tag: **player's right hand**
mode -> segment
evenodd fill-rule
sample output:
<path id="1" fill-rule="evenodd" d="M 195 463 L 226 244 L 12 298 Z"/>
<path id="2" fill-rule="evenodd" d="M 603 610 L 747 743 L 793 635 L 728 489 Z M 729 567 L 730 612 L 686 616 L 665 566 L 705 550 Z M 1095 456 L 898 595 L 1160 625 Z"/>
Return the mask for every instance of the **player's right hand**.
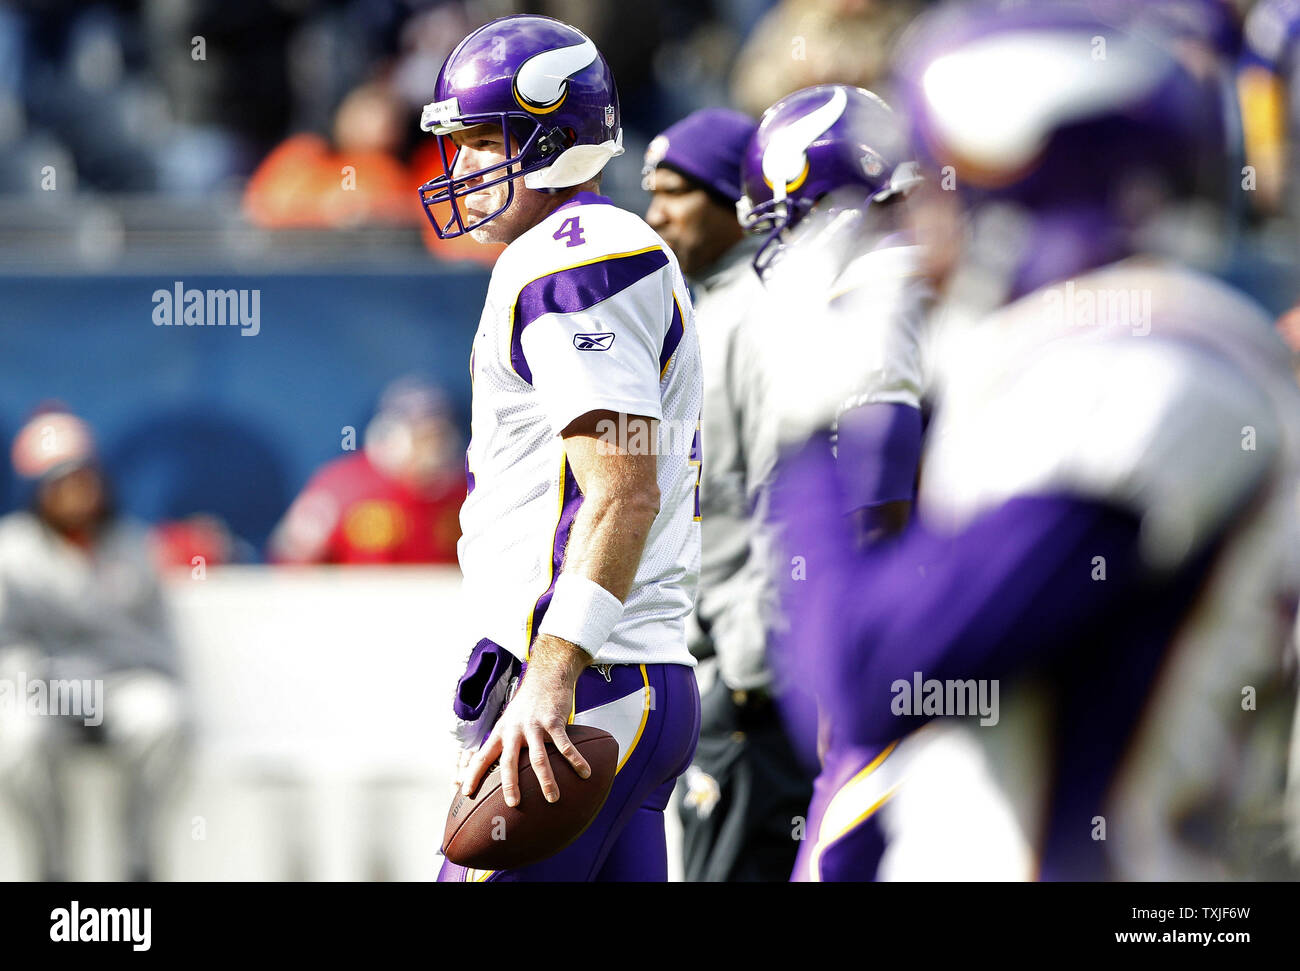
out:
<path id="1" fill-rule="evenodd" d="M 553 744 L 561 757 L 568 761 L 581 779 L 589 778 L 591 773 L 588 763 L 568 737 L 565 727 L 574 699 L 574 686 L 585 656 L 578 647 L 551 637 L 543 634 L 534 649 L 532 661 L 514 697 L 509 702 L 485 743 L 471 759 L 461 791 L 472 796 L 494 763 L 499 760 L 503 795 L 507 806 L 516 807 L 520 801 L 519 766 L 521 755 L 526 752 L 546 800 L 554 804 L 561 796 L 546 750 L 547 740 Z"/>

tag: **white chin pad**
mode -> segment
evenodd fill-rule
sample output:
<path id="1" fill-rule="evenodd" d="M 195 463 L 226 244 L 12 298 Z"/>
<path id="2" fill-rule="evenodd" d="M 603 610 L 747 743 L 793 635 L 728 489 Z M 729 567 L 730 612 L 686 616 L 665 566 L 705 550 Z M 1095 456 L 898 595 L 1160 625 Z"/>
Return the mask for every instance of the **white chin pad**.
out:
<path id="1" fill-rule="evenodd" d="M 565 188 L 581 184 L 596 176 L 609 160 L 624 153 L 620 130 L 618 138 L 596 145 L 576 145 L 567 149 L 558 156 L 552 164 L 543 169 L 529 173 L 523 177 L 526 188 L 537 190 Z"/>

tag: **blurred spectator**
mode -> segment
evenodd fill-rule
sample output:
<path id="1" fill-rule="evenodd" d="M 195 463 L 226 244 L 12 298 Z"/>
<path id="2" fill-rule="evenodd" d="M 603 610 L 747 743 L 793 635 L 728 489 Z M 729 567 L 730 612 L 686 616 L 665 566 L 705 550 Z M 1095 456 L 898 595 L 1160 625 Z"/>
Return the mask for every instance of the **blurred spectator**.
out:
<path id="1" fill-rule="evenodd" d="M 491 0 L 482 4 L 483 12 L 495 17 L 526 13 L 547 15 L 577 27 L 595 43 L 618 81 L 621 114 L 625 125 L 641 127 L 654 125 L 657 121 L 653 114 L 655 106 L 650 89 L 654 56 L 664 37 L 665 3 L 610 3 L 606 0 Z"/>
<path id="2" fill-rule="evenodd" d="M 488 18 L 484 12 L 472 17 L 464 4 L 455 0 L 447 0 L 412 14 L 402 23 L 398 35 L 398 52 L 391 78 L 392 86 L 406 106 L 417 115 L 424 104 L 430 100 L 441 68 L 447 56 L 459 41 Z"/>
<path id="3" fill-rule="evenodd" d="M 270 539 L 269 558 L 275 562 L 300 564 L 317 563 L 378 564 L 405 563 L 455 563 L 460 532 L 458 511 L 466 493 L 460 465 L 461 444 L 443 391 L 412 377 L 391 383 L 382 396 L 377 413 L 365 430 L 364 450 L 330 462 L 314 476 L 292 505 Z"/>
<path id="4" fill-rule="evenodd" d="M 42 197 L 58 201 L 78 184 L 114 191 L 138 191 L 152 188 L 156 180 L 156 153 L 159 140 L 166 137 L 166 108 L 161 89 L 150 76 L 139 20 L 127 4 L 29 0 L 0 7 L 0 191 L 34 193 L 58 187 L 65 192 Z"/>
<path id="5" fill-rule="evenodd" d="M 874 89 L 885 75 L 898 36 L 924 5 L 916 0 L 782 0 L 757 26 L 740 53 L 732 75 L 733 100 L 740 109 L 757 116 L 782 97 L 797 90 L 822 83 L 841 83 Z"/>
<path id="6" fill-rule="evenodd" d="M 180 569 L 193 570 L 237 562 L 250 562 L 256 557 L 250 544 L 233 536 L 227 524 L 218 517 L 208 514 L 198 514 L 182 519 L 159 523 L 150 532 L 150 541 L 158 570 Z"/>
<path id="7" fill-rule="evenodd" d="M 149 879 L 153 872 L 152 834 L 154 815 L 174 780 L 187 737 L 183 694 L 177 671 L 177 651 L 142 527 L 115 514 L 88 425 L 64 410 L 39 411 L 17 435 L 11 452 L 15 472 L 31 493 L 31 507 L 0 518 L 0 679 L 11 699 L 0 708 L 0 786 L 40 834 L 44 877 L 65 878 L 65 811 L 58 767 L 71 742 L 84 741 L 103 743 L 128 774 L 126 853 L 131 879 Z"/>
<path id="8" fill-rule="evenodd" d="M 286 48 L 300 5 L 274 0 L 150 0 L 142 5 L 153 68 L 164 88 L 174 123 L 159 151 L 159 187 L 177 193 L 201 193 L 217 187 L 232 176 L 242 176 L 250 172 L 258 155 L 274 144 L 289 125 L 291 105 Z"/>
<path id="9" fill-rule="evenodd" d="M 397 156 L 403 137 L 404 110 L 394 96 L 379 83 L 367 83 L 352 91 L 340 105 L 334 121 L 333 142 L 311 133 L 294 134 L 276 148 L 260 165 L 247 186 L 243 206 L 254 223 L 267 228 L 328 228 L 366 223 L 410 224 L 422 216 L 415 189 L 419 183 Z"/>
<path id="10" fill-rule="evenodd" d="M 418 8 L 459 9 L 462 0 L 294 0 L 293 7 L 299 17 L 284 51 L 293 108 L 290 131 L 313 131 L 322 133 L 330 129 L 336 111 L 348 93 L 387 70 L 389 61 L 398 53 L 409 24 L 426 13 Z M 454 40 L 441 50 L 444 57 Z"/>
<path id="11" fill-rule="evenodd" d="M 275 229 L 325 229 L 372 225 L 412 226 L 420 229 L 427 249 L 441 260 L 477 262 L 491 267 L 503 247 L 479 245 L 467 238 L 439 239 L 425 216 L 416 192 L 419 186 L 444 172 L 435 139 L 420 141 L 409 166 L 399 159 L 409 119 L 405 108 L 388 87 L 370 81 L 347 95 L 335 116 L 333 142 L 312 133 L 293 134 L 264 159 L 245 188 L 243 208 L 250 220 L 261 227 Z"/>

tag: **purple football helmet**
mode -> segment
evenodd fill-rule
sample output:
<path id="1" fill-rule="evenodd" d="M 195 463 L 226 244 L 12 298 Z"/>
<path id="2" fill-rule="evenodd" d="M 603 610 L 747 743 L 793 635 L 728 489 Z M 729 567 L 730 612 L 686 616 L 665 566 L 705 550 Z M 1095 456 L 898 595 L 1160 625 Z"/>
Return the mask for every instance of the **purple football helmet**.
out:
<path id="1" fill-rule="evenodd" d="M 1131 10 L 1103 20 L 1096 12 L 1102 4 L 1060 2 L 998 8 L 987 4 L 953 5 L 921 18 L 905 39 L 895 67 L 901 107 L 910 120 L 912 144 L 922 164 L 944 188 L 955 188 L 973 211 L 992 204 L 1016 211 L 1018 241 L 1005 257 L 1007 296 L 1012 298 L 1064 277 L 1127 256 L 1136 249 L 1137 232 L 1156 209 L 1155 198 L 1171 201 L 1199 198 L 1223 203 L 1228 185 L 1228 124 L 1215 80 L 1195 78 L 1152 33 L 1135 34 Z"/>
<path id="2" fill-rule="evenodd" d="M 766 111 L 742 158 L 741 180 L 742 196 L 737 205 L 738 220 L 747 231 L 768 233 L 753 262 L 761 276 L 776 256 L 785 231 L 794 227 L 822 197 L 833 191 L 848 190 L 859 203 L 880 202 L 907 191 L 919 181 L 916 165 L 912 163 L 903 124 L 877 95 L 860 88 L 833 84 L 807 88 L 783 98 Z"/>
<path id="3" fill-rule="evenodd" d="M 542 191 L 574 186 L 593 178 L 611 158 L 623 153 L 618 96 L 610 69 L 592 41 L 577 29 L 552 18 L 528 15 L 499 18 L 473 31 L 451 52 L 441 69 L 435 85 L 434 101 L 424 107 L 420 128 L 437 136 L 445 173 L 419 187 L 421 202 L 439 238 L 452 238 L 474 230 L 504 212 L 514 199 L 514 180 L 523 176 L 525 187 Z M 462 173 L 456 169 L 458 150 L 448 159 L 447 141 L 451 133 L 484 123 L 499 127 L 507 140 L 507 160 L 476 171 Z M 509 183 L 505 204 L 471 223 L 465 220 L 460 199 L 505 181 Z M 450 216 L 442 223 L 432 207 L 449 204 Z"/>

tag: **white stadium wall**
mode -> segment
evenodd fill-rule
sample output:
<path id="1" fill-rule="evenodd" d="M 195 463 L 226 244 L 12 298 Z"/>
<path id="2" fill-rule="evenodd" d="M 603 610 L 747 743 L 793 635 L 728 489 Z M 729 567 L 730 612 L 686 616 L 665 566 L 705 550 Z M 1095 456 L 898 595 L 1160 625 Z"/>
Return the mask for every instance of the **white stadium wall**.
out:
<path id="1" fill-rule="evenodd" d="M 455 568 L 238 568 L 210 569 L 202 580 L 183 572 L 167 579 L 192 699 L 197 739 L 187 778 L 182 780 L 160 819 L 161 880 L 429 880 L 436 875 L 455 750 L 447 729 L 451 691 L 463 659 L 449 639 L 460 575 Z M 120 840 L 113 835 L 121 809 L 122 782 L 104 757 L 89 749 L 75 755 L 62 781 L 71 799 L 72 879 L 121 879 Z M 30 838 L 9 807 L 0 805 L 0 879 L 31 879 L 37 876 Z M 669 819 L 674 871 L 678 829 Z"/>

